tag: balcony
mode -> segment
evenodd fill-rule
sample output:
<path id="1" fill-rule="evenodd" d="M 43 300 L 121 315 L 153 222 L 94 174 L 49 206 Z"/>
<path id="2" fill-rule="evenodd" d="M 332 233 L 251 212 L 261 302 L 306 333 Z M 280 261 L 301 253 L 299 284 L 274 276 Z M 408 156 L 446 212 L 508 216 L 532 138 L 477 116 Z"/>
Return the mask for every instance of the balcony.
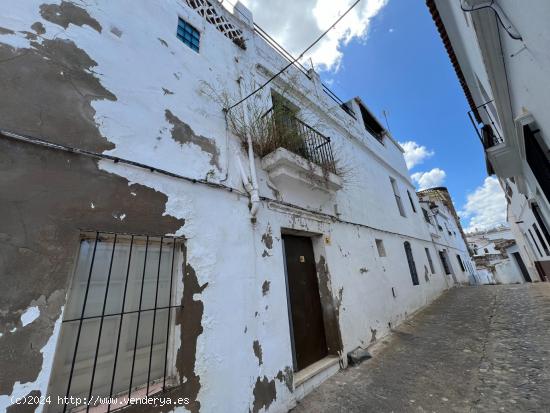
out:
<path id="1" fill-rule="evenodd" d="M 504 139 L 500 133 L 494 119 L 496 115 L 491 114 L 492 110 L 488 109 L 488 106 L 494 101 L 489 101 L 475 108 L 476 110 L 482 114 L 483 118 L 487 119 L 489 123 L 484 123 L 483 120 L 478 117 L 474 116 L 473 111 L 469 111 L 468 115 L 476 133 L 482 144 L 485 149 L 504 143 Z M 479 122 L 473 121 L 478 118 Z"/>
<path id="2" fill-rule="evenodd" d="M 314 188 L 329 192 L 336 191 L 342 187 L 342 180 L 337 173 L 337 168 L 332 149 L 330 139 L 289 112 L 284 110 L 275 110 L 271 108 L 262 116 L 264 133 L 261 138 L 254 142 L 256 153 L 263 156 L 262 166 L 269 174 L 271 180 L 279 185 L 283 185 L 288 181 L 298 182 Z"/>
<path id="3" fill-rule="evenodd" d="M 324 170 L 336 174 L 336 165 L 332 151 L 330 138 L 325 136 L 293 115 L 288 111 L 278 111 L 270 108 L 263 116 L 265 122 L 267 135 L 264 142 L 266 147 L 272 146 L 275 149 L 281 147 L 286 149 L 319 166 Z M 266 154 L 266 148 L 262 148 L 260 151 L 262 155 Z"/>
<path id="4" fill-rule="evenodd" d="M 499 125 L 497 124 L 496 112 L 491 100 L 475 108 L 478 110 L 478 116 L 474 116 L 473 112 L 469 110 L 468 115 L 485 151 L 486 155 L 487 171 L 489 175 L 497 174 L 500 177 L 510 177 L 515 176 L 521 173 L 521 165 L 518 161 L 517 155 L 510 143 L 505 141 L 501 134 Z M 474 121 L 474 117 L 479 122 Z"/>

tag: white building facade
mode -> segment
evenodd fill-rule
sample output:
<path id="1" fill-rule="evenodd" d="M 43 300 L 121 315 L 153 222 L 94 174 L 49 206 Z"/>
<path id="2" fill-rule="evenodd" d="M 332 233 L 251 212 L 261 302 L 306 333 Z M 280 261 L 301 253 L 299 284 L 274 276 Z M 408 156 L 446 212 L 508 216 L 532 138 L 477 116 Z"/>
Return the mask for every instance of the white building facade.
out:
<path id="1" fill-rule="evenodd" d="M 505 226 L 499 227 L 467 234 L 468 244 L 473 253 L 473 259 L 477 267 L 479 278 L 481 284 L 511 284 L 531 282 L 539 282 L 540 279 L 531 261 L 529 256 L 520 244 L 516 243 L 516 238 L 511 229 Z"/>
<path id="2" fill-rule="evenodd" d="M 327 376 L 346 366 L 349 351 L 368 346 L 451 286 L 470 282 L 469 270 L 459 270 L 456 254 L 471 265 L 452 216 L 442 208 L 437 220 L 444 219 L 453 235 L 435 236 L 411 183 L 401 149 L 357 97 L 343 105 L 320 81 L 316 73 L 295 65 L 240 105 L 227 110 L 289 63 L 282 50 L 253 24 L 253 15 L 239 4 L 232 15 L 213 0 L 173 0 L 161 2 L 21 2 L 9 0 L 0 19 L 0 47 L 3 108 L 0 115 L 3 175 L 0 179 L 2 233 L 0 369 L 0 407 L 2 411 L 25 396 L 54 397 L 36 411 L 67 411 L 92 396 L 117 397 L 110 409 L 124 406 L 130 397 L 162 394 L 164 406 L 129 405 L 127 411 L 286 411 Z M 447 251 L 454 273 L 447 274 L 438 258 L 440 249 Z M 109 401 L 94 399 L 97 404 L 106 412 Z M 79 396 L 78 401 L 58 401 L 65 396 Z"/>
<path id="3" fill-rule="evenodd" d="M 471 109 L 468 114 L 486 154 L 488 173 L 498 177 L 503 188 L 514 186 L 517 199 L 509 210 L 510 225 L 518 238 L 518 245 L 525 245 L 531 242 L 528 230 L 535 231 L 522 224 L 515 230 L 516 222 L 520 224 L 536 221 L 535 227 L 542 235 L 545 244 L 550 243 L 550 117 L 547 110 L 547 101 L 550 94 L 550 84 L 547 80 L 550 72 L 550 58 L 547 51 L 550 38 L 547 21 L 550 14 L 550 3 L 543 0 L 531 1 L 527 7 L 523 2 L 511 0 L 486 1 L 482 0 L 427 0 L 427 4 L 464 91 Z M 532 257 L 540 277 L 544 280 L 550 276 L 550 258 L 544 253 Z"/>
<path id="4" fill-rule="evenodd" d="M 417 194 L 421 204 L 421 210 L 429 228 L 431 237 L 438 255 L 437 260 L 441 267 L 441 269 L 447 276 L 451 285 L 460 281 L 462 283 L 467 282 L 474 285 L 479 283 L 479 279 L 476 266 L 471 257 L 460 221 L 447 188 L 443 187 L 438 187 L 420 191 Z"/>

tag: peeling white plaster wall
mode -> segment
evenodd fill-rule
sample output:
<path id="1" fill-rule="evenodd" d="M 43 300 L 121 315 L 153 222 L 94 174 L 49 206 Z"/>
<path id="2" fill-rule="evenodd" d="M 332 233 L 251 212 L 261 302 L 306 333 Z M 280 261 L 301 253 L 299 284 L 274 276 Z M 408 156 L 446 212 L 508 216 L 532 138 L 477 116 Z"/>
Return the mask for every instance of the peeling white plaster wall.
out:
<path id="1" fill-rule="evenodd" d="M 31 323 L 35 320 L 40 316 L 40 311 L 38 307 L 39 306 L 33 306 L 25 310 L 25 311 L 21 316 L 21 322 L 23 327 Z"/>
<path id="2" fill-rule="evenodd" d="M 290 209 L 285 210 L 262 203 L 255 227 L 250 223 L 247 197 L 108 161 L 98 162 L 101 169 L 167 195 L 165 215 L 185 219 L 185 225 L 175 233 L 187 237 L 187 260 L 196 272 L 200 286 L 208 282 L 208 287 L 196 298 L 204 302 L 203 333 L 198 337 L 195 373 L 200 376 L 201 389 L 198 398 L 204 411 L 243 412 L 252 408 L 254 386 L 258 377 L 275 381 L 276 397 L 267 410 L 271 412 L 285 411 L 295 403 L 295 397 L 276 376 L 292 364 L 281 232 L 281 228 L 291 228 L 331 237 L 324 247 L 334 297 L 341 289 L 340 326 L 345 353 L 359 346 L 369 345 L 374 329 L 378 338 L 388 332 L 390 323 L 394 325 L 436 298 L 449 284 L 442 270 L 421 211 L 413 212 L 406 198 L 406 190 L 414 193 L 400 147 L 387 138 L 383 145 L 365 131 L 361 121 L 355 121 L 325 95 L 316 84 L 298 73 L 296 103 L 305 108 L 302 115 L 319 124 L 319 129 L 330 138 L 337 154 L 353 171 L 344 188 L 334 196 L 322 195 L 307 188 L 290 186 L 281 192 L 285 201 L 333 215 L 337 204 L 340 218 L 360 225 L 340 223 Z M 37 0 L 22 2 L 11 0 L 1 25 L 18 30 L 28 30 L 32 23 L 39 20 L 46 28 L 45 38 L 71 39 L 97 62 L 94 72 L 104 87 L 117 97 L 116 101 L 94 101 L 95 118 L 102 134 L 116 147 L 107 153 L 197 179 L 208 178 L 242 190 L 234 153 L 241 151 L 241 141 L 227 132 L 221 106 L 204 92 L 204 81 L 221 92 L 225 90 L 236 96 L 239 92 L 238 78 L 263 78 L 255 64 L 260 63 L 269 70 L 277 71 L 285 62 L 250 31 L 246 31 L 247 51 L 241 50 L 181 1 L 171 0 L 160 2 L 99 1 L 83 6 L 104 27 L 101 34 L 87 26 L 70 25 L 67 30 L 42 19 L 38 11 L 41 2 Z M 211 164 L 212 156 L 193 143 L 180 144 L 171 138 L 171 124 L 165 118 L 166 109 L 191 126 L 195 134 L 214 140 L 219 151 L 219 168 Z M 176 38 L 177 16 L 184 18 L 201 31 L 201 50 L 198 55 Z M 413 286 L 403 246 L 404 241 L 411 242 L 420 281 L 420 286 Z M 408 217 L 399 215 L 390 183 L 390 175 L 398 182 Z M 436 274 L 424 280 L 425 247 L 431 248 Z M 30 47 L 30 43 L 18 34 L 0 37 L 0 41 L 19 47 Z M 258 162 L 261 195 L 273 197 Z M 379 257 L 374 242 L 375 238 L 384 239 L 387 257 Z M 37 381 L 45 389 L 50 364 L 45 364 Z M 273 244 L 270 250 L 261 240 L 269 226 L 272 230 Z M 262 346 L 263 362 L 260 366 L 253 349 L 255 339 Z M 263 281 L 269 281 L 270 288 L 265 296 L 262 292 Z M 114 219 L 120 220 L 128 212 L 119 210 Z M 120 38 L 109 30 L 113 25 L 121 32 Z M 392 287 L 397 291 L 397 297 L 393 299 Z M 18 384 L 17 395 L 24 390 Z M 174 93 L 165 95 L 163 88 Z M 132 194 L 138 199 L 139 189 Z"/>
<path id="3" fill-rule="evenodd" d="M 48 383 L 53 363 L 55 350 L 57 339 L 59 335 L 63 313 L 63 307 L 61 310 L 61 314 L 56 321 L 54 327 L 53 332 L 44 347 L 40 350 L 43 360 L 39 375 L 34 382 L 24 382 L 26 383 L 15 382 L 11 395 L 0 395 L 0 411 L 5 411 L 17 398 L 21 398 L 27 395 L 34 390 L 40 390 L 42 397 L 47 394 Z M 41 413 L 45 405 L 38 405 L 35 411 Z"/>

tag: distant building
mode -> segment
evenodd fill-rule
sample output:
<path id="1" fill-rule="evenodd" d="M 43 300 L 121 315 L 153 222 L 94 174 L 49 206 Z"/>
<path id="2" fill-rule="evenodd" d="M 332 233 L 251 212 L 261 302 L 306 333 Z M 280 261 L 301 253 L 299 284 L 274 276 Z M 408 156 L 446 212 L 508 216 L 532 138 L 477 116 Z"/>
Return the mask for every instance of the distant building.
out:
<path id="1" fill-rule="evenodd" d="M 509 227 L 503 226 L 495 228 L 466 234 L 470 249 L 473 253 L 473 257 L 479 274 L 479 282 L 482 284 L 505 284 L 530 282 L 534 281 L 538 283 L 539 279 L 534 267 L 531 266 L 526 253 L 519 248 L 513 233 Z"/>
<path id="2" fill-rule="evenodd" d="M 550 277 L 550 181 L 550 113 L 547 108 L 550 94 L 550 59 L 548 55 L 550 40 L 548 21 L 550 14 L 550 3 L 546 0 L 534 0 L 527 2 L 512 0 L 487 1 L 483 0 L 427 0 L 427 4 L 470 106 L 469 117 L 486 155 L 488 174 L 495 174 L 506 191 L 513 187 L 513 194 L 509 196 L 508 221 L 521 249 L 532 244 L 533 253 L 529 252 L 529 256 L 535 266 L 540 278 L 544 280 Z"/>
<path id="3" fill-rule="evenodd" d="M 479 284 L 479 279 L 476 267 L 471 258 L 461 224 L 450 195 L 446 187 L 437 187 L 417 192 L 420 202 L 423 216 L 425 220 L 429 225 L 430 234 L 438 256 L 438 260 L 444 273 L 450 278 L 451 283 L 456 283 L 460 279 L 467 280 L 471 284 Z"/>

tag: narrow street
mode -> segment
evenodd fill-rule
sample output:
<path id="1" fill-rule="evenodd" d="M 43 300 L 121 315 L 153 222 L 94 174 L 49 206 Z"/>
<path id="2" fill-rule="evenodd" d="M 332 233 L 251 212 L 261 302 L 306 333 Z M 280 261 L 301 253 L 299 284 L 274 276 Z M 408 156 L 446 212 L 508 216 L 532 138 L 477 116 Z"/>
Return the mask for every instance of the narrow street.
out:
<path id="1" fill-rule="evenodd" d="M 379 344 L 372 359 L 335 375 L 300 402 L 293 412 L 498 412 L 535 412 L 550 411 L 550 298 L 550 285 L 546 283 L 534 284 L 455 288 L 447 293 L 411 320 L 403 324 Z"/>

